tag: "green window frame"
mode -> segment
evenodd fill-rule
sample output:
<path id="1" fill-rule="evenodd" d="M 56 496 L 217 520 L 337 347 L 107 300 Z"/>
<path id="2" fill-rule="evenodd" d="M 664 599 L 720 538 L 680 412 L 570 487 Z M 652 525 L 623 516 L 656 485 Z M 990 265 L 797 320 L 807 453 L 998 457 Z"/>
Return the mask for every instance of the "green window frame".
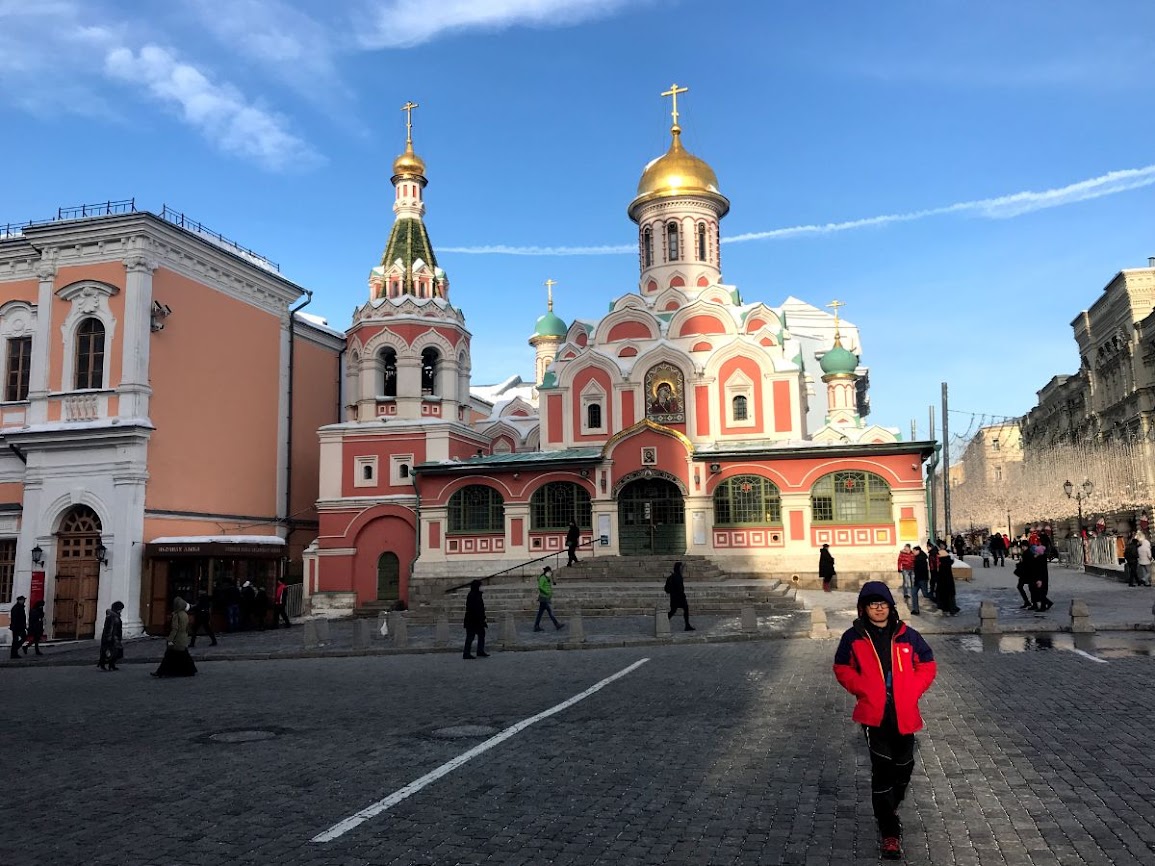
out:
<path id="1" fill-rule="evenodd" d="M 451 534 L 486 534 L 503 533 L 505 529 L 504 502 L 502 496 L 496 489 L 483 485 L 469 485 L 455 492 L 450 498 L 448 505 L 448 523 L 447 532 Z"/>
<path id="2" fill-rule="evenodd" d="M 567 529 L 572 519 L 582 529 L 592 529 L 592 512 L 590 495 L 586 489 L 576 483 L 564 481 L 546 482 L 531 495 L 530 508 L 530 531 L 558 531 Z"/>
<path id="3" fill-rule="evenodd" d="M 767 478 L 756 475 L 739 475 L 724 480 L 714 491 L 714 525 L 737 526 L 751 526 L 782 525 L 781 495 L 779 487 Z"/>
<path id="4" fill-rule="evenodd" d="M 891 488 L 878 474 L 860 471 L 839 471 L 823 476 L 812 486 L 811 493 L 812 522 L 839 525 L 893 523 Z"/>

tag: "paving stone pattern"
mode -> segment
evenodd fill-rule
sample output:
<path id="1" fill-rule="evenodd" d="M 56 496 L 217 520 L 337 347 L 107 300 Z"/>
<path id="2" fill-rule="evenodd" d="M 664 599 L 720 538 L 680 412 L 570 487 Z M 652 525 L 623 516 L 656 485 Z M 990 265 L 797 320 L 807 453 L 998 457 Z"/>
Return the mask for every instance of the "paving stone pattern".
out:
<path id="1" fill-rule="evenodd" d="M 860 731 L 848 720 L 852 702 L 832 679 L 830 641 L 783 640 L 504 654 L 472 662 L 447 654 L 204 663 L 195 679 L 157 681 L 139 664 L 111 674 L 80 667 L 6 667 L 0 671 L 0 772 L 9 793 L 0 806 L 0 864 L 154 866 L 228 864 L 423 866 L 462 864 L 612 864 L 772 864 L 806 866 L 878 862 L 876 839 L 867 796 L 868 762 Z M 1136 655 L 1098 664 L 1071 651 L 976 652 L 973 638 L 937 636 L 940 678 L 923 703 L 929 729 L 920 736 L 913 784 L 904 813 L 908 861 L 939 866 L 1155 864 L 1154 758 L 1149 731 L 1155 713 L 1154 658 Z M 484 740 L 436 736 L 445 726 L 480 725 L 501 729 L 559 703 L 644 656 L 649 663 L 577 704 L 532 726 L 334 842 L 314 844 L 310 838 Z M 275 731 L 273 739 L 210 738 L 221 731 Z"/>

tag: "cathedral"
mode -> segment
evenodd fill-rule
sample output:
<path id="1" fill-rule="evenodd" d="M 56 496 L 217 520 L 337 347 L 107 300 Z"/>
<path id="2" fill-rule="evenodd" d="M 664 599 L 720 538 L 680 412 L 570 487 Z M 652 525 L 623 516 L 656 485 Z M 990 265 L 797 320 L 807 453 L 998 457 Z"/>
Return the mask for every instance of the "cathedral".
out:
<path id="1" fill-rule="evenodd" d="M 424 224 L 427 166 L 413 148 L 410 102 L 405 150 L 393 163 L 394 223 L 381 261 L 369 274 L 369 297 L 346 332 L 345 421 L 320 428 L 319 536 L 305 553 L 305 591 L 316 611 L 335 615 L 371 603 L 428 604 L 449 584 L 498 572 L 563 550 L 571 521 L 579 527 L 585 555 L 619 557 L 700 555 L 733 572 L 756 572 L 803 585 L 816 585 L 818 551 L 829 544 L 841 575 L 856 579 L 892 574 L 898 547 L 927 535 L 923 463 L 935 444 L 904 441 L 897 430 L 867 422 L 866 371 L 860 364 L 856 329 L 817 308 L 792 298 L 779 307 L 744 299 L 737 286 L 722 281 L 720 224 L 730 208 L 713 168 L 682 145 L 675 85 L 669 149 L 646 165 L 626 213 L 637 229 L 638 285 L 614 300 L 604 318 L 566 322 L 554 312 L 551 280 L 546 309 L 528 336 L 535 381 L 520 387 L 516 377 L 496 388 L 472 387 L 470 340 L 463 313 L 451 304 L 449 283 Z"/>

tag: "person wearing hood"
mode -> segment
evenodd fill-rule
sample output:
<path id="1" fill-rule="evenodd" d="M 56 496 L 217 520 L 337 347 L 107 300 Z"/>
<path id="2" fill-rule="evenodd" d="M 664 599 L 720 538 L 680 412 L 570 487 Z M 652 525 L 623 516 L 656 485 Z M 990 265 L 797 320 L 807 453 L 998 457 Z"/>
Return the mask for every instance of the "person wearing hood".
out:
<path id="1" fill-rule="evenodd" d="M 961 611 L 956 602 L 956 588 L 953 573 L 953 559 L 948 548 L 942 547 L 938 552 L 938 576 L 935 597 L 935 602 L 944 616 L 955 616 Z"/>
<path id="2" fill-rule="evenodd" d="M 116 600 L 106 612 L 101 638 L 98 666 L 101 670 L 110 671 L 118 670 L 116 663 L 123 656 L 121 612 L 125 606 L 122 602 Z"/>
<path id="3" fill-rule="evenodd" d="M 672 573 L 667 578 L 663 589 L 670 596 L 670 609 L 668 613 L 668 620 L 672 618 L 679 609 L 683 610 L 684 624 L 684 631 L 695 631 L 689 620 L 688 601 L 685 591 L 682 562 L 675 562 Z"/>
<path id="4" fill-rule="evenodd" d="M 189 629 L 188 604 L 183 598 L 175 597 L 173 603 L 173 611 L 165 654 L 157 670 L 150 675 L 157 677 L 183 677 L 194 676 L 198 671 L 188 651 L 189 641 Z"/>
<path id="5" fill-rule="evenodd" d="M 463 655 L 463 659 L 474 659 L 472 648 L 475 636 L 477 640 L 477 657 L 484 658 L 489 657 L 485 650 L 485 635 L 487 624 L 485 609 L 480 580 L 473 580 L 466 598 L 465 613 L 463 624 L 466 631 L 466 639 Z"/>
<path id="6" fill-rule="evenodd" d="M 890 589 L 881 581 L 869 581 L 861 589 L 857 603 L 858 618 L 842 636 L 834 660 L 833 671 L 839 683 L 857 700 L 851 719 L 862 725 L 871 760 L 871 799 L 880 837 L 880 853 L 883 859 L 902 859 L 902 826 L 898 814 L 913 772 L 915 733 L 923 727 L 918 701 L 931 685 L 938 671 L 932 650 L 920 634 L 900 620 Z"/>
<path id="7" fill-rule="evenodd" d="M 829 551 L 829 544 L 823 544 L 820 549 L 818 570 L 823 586 L 823 590 L 827 592 L 832 591 L 832 581 L 836 574 L 834 557 Z"/>

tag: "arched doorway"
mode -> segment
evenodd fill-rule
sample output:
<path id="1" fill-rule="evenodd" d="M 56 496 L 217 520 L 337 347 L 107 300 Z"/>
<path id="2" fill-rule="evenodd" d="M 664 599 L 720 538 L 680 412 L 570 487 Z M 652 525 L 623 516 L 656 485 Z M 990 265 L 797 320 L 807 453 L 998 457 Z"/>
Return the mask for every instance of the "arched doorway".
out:
<path id="1" fill-rule="evenodd" d="M 680 555 L 685 553 L 686 547 L 684 500 L 681 492 L 674 482 L 665 478 L 651 477 L 630 481 L 618 493 L 619 533 L 619 552 L 626 556 L 649 555 Z"/>
<path id="2" fill-rule="evenodd" d="M 58 544 L 53 611 L 53 636 L 58 639 L 80 639 L 93 638 L 95 634 L 100 575 L 100 563 L 97 551 L 101 544 L 101 522 L 98 515 L 88 506 L 77 505 L 65 515 L 57 534 Z"/>
<path id="3" fill-rule="evenodd" d="M 395 601 L 399 598 L 400 582 L 400 562 L 398 557 L 394 552 L 386 551 L 379 556 L 377 567 L 377 601 Z"/>

